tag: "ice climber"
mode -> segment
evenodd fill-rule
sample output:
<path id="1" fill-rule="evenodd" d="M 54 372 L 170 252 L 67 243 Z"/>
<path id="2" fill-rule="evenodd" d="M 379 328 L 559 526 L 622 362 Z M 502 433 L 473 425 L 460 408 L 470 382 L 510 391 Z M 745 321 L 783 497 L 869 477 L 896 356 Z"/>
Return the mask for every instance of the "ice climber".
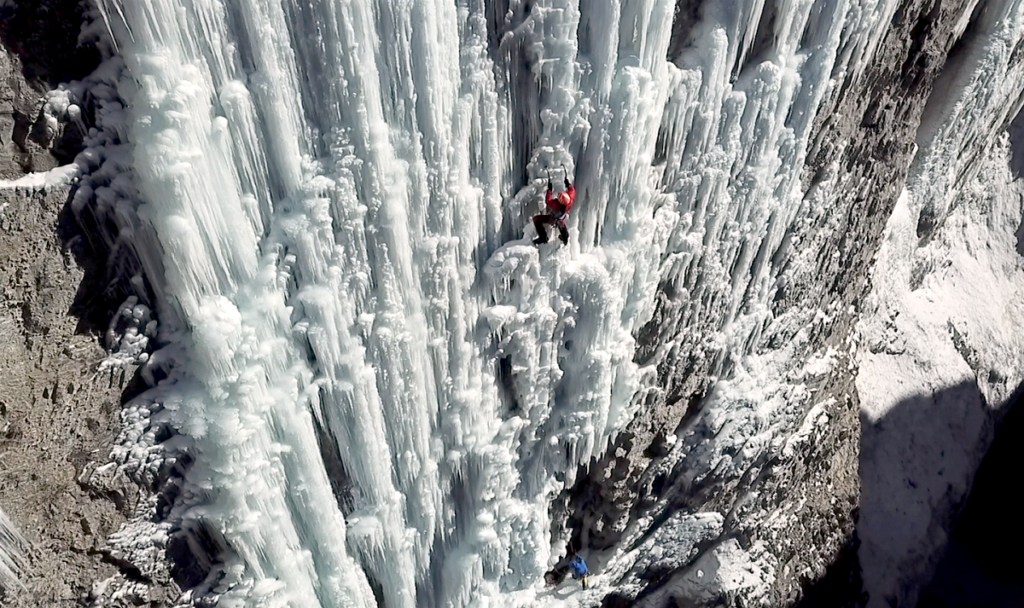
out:
<path id="1" fill-rule="evenodd" d="M 539 214 L 533 217 L 533 223 L 537 232 L 537 237 L 533 240 L 533 244 L 542 244 L 548 242 L 548 235 L 544 224 L 554 224 L 559 229 L 559 239 L 564 246 L 568 243 L 568 231 L 565 224 L 569 212 L 574 204 L 576 193 L 575 186 L 569 182 L 567 175 L 564 179 L 565 190 L 560 192 L 556 197 L 553 193 L 552 183 L 549 176 L 545 201 L 550 212 L 545 214 Z"/>
<path id="2" fill-rule="evenodd" d="M 588 580 L 589 571 L 586 562 L 579 554 L 575 554 L 570 563 L 570 567 L 572 571 L 572 577 L 577 580 L 580 580 L 583 589 L 587 589 L 589 585 Z"/>

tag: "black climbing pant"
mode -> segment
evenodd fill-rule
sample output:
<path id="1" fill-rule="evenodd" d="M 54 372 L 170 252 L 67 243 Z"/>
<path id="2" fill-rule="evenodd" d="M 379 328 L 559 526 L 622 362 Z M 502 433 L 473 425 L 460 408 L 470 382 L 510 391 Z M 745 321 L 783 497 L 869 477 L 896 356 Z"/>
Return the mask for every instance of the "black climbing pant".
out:
<path id="1" fill-rule="evenodd" d="M 552 224 L 558 227 L 560 240 L 564 246 L 568 241 L 568 232 L 563 219 L 559 219 L 550 214 L 540 214 L 533 217 L 533 223 L 536 229 L 537 236 L 533 241 L 538 244 L 545 243 L 549 240 L 545 224 Z"/>

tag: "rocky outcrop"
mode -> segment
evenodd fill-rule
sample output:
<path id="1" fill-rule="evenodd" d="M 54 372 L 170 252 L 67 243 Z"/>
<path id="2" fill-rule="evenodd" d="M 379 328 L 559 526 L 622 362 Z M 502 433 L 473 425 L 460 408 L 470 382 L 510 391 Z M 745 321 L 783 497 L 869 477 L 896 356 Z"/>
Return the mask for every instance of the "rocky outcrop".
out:
<path id="1" fill-rule="evenodd" d="M 68 185 L 47 190 L 0 189 L 0 278 L 4 305 L 0 313 L 0 365 L 5 371 L 0 381 L 0 451 L 4 489 L 0 497 L 0 505 L 30 542 L 29 563 L 21 579 L 26 588 L 5 598 L 6 606 L 37 606 L 76 602 L 88 595 L 93 583 L 118 572 L 104 550 L 107 536 L 118 529 L 140 498 L 139 489 L 132 483 L 100 488 L 91 484 L 87 472 L 90 462 L 105 459 L 119 427 L 120 394 L 126 381 L 125 374 L 98 374 L 98 365 L 106 354 L 95 334 L 71 312 L 93 293 L 84 269 L 75 261 L 76 242 L 62 243 L 59 217 L 70 192 Z"/>
<path id="2" fill-rule="evenodd" d="M 48 170 L 59 164 L 70 162 L 81 144 L 81 133 L 70 132 L 54 141 L 40 115 L 45 103 L 43 95 L 60 84 L 88 75 L 99 64 L 99 55 L 95 48 L 78 44 L 83 8 L 77 0 L 42 0 L 33 2 L 9 3 L 0 2 L 0 179 L 17 176 L 23 173 Z"/>
<path id="3" fill-rule="evenodd" d="M 75 166 L 48 171 L 71 162 L 81 147 L 85 119 L 54 111 L 54 100 L 67 99 L 67 93 L 50 93 L 59 82 L 84 76 L 98 64 L 96 51 L 75 46 L 83 20 L 77 0 L 11 4 L 0 2 L 0 283 L 3 305 L 0 309 L 0 461 L 0 509 L 28 541 L 20 585 L 0 590 L 0 603 L 10 608 L 67 605 L 169 604 L 179 593 L 165 568 L 163 573 L 143 572 L 107 540 L 146 507 L 151 493 L 111 467 L 103 467 L 121 429 L 121 406 L 133 381 L 134 365 L 100 366 L 108 354 L 103 339 L 122 293 L 110 289 L 105 251 L 96 251 L 70 212 Z M 96 600 L 114 595 L 113 588 L 135 585 L 117 601 Z"/>
<path id="4" fill-rule="evenodd" d="M 30 84 L 24 77 L 21 62 L 16 55 L 11 54 L 0 48 L 0 179 L 19 177 L 25 173 L 51 169 L 57 165 L 57 160 L 35 140 L 31 136 L 33 124 L 41 108 L 42 95 L 45 91 L 42 86 Z"/>
<path id="5" fill-rule="evenodd" d="M 77 0 L 11 0 L 0 3 L 0 45 L 9 53 L 18 57 L 24 80 L 36 88 L 54 89 L 61 83 L 81 79 L 94 70 L 99 62 L 100 53 L 92 46 L 79 44 L 85 6 Z"/>

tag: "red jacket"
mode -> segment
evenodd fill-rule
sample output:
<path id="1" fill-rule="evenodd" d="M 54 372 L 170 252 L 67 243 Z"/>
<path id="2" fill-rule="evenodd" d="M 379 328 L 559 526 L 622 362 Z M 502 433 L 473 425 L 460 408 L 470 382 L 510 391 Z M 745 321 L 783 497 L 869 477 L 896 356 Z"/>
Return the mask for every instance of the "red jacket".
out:
<path id="1" fill-rule="evenodd" d="M 574 185 L 569 185 L 566 190 L 558 195 L 554 195 L 552 190 L 547 190 L 545 202 L 547 206 L 553 213 L 557 219 L 564 219 L 571 209 L 575 201 L 576 190 Z M 568 194 L 568 204 L 562 203 L 561 194 Z"/>

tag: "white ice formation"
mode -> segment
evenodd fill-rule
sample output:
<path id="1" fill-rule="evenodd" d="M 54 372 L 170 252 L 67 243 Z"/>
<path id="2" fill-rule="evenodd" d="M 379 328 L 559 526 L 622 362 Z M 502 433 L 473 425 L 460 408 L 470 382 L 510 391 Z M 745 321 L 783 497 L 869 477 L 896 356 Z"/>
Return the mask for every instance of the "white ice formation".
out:
<path id="1" fill-rule="evenodd" d="M 101 372 L 114 368 L 122 368 L 129 365 L 146 363 L 149 359 L 150 340 L 156 337 L 158 322 L 153 318 L 150 309 L 144 304 L 139 303 L 138 295 L 131 295 L 124 301 L 113 316 L 105 336 L 106 345 L 109 355 L 100 365 Z"/>
<path id="2" fill-rule="evenodd" d="M 0 509 L 0 592 L 14 591 L 20 587 L 19 576 L 27 564 L 27 555 L 28 543 L 19 531 Z"/>
<path id="3" fill-rule="evenodd" d="M 545 595 L 543 574 L 562 557 L 567 533 L 547 507 L 660 390 L 655 365 L 635 362 L 636 336 L 654 313 L 659 288 L 682 310 L 658 349 L 714 353 L 708 374 L 723 377 L 662 466 L 686 469 L 680 487 L 735 475 L 770 457 L 788 458 L 830 421 L 806 382 L 829 375 L 842 359 L 832 347 L 809 354 L 814 333 L 838 312 L 808 304 L 775 316 L 771 304 L 786 277 L 814 274 L 817 251 L 795 237 L 808 224 L 839 232 L 842 214 L 829 215 L 847 184 L 838 165 L 823 167 L 812 188 L 802 181 L 818 113 L 864 76 L 901 2 L 884 0 L 706 2 L 689 30 L 673 33 L 677 4 L 671 0 L 522 2 L 444 1 L 107 0 L 100 6 L 118 51 L 95 76 L 88 94 L 101 124 L 88 132 L 75 213 L 90 219 L 149 307 L 132 300 L 128 330 L 111 329 L 128 361 L 159 343 L 145 369 L 157 387 L 128 407 L 118 462 L 150 480 L 175 463 L 184 477 L 168 517 L 179 529 L 207 537 L 223 563 L 192 591 L 219 596 L 220 606 L 462 606 L 559 604 L 590 599 Z M 934 194 L 973 165 L 957 156 L 981 115 L 994 124 L 1013 116 L 1020 79 L 1007 54 L 1021 38 L 1022 2 L 991 1 L 980 40 L 921 139 L 915 180 L 901 202 L 946 217 L 953 199 Z M 744 548 L 726 538 L 669 582 L 661 596 L 765 598 L 777 567 L 763 543 Z M 579 189 L 568 247 L 530 245 L 528 228 L 551 171 L 560 182 L 562 164 Z M 723 528 L 720 513 L 670 515 L 673 548 L 685 553 Z M 592 557 L 612 572 L 629 573 L 637 551 Z M 645 519 L 628 529 L 630 541 L 643 542 Z"/>

